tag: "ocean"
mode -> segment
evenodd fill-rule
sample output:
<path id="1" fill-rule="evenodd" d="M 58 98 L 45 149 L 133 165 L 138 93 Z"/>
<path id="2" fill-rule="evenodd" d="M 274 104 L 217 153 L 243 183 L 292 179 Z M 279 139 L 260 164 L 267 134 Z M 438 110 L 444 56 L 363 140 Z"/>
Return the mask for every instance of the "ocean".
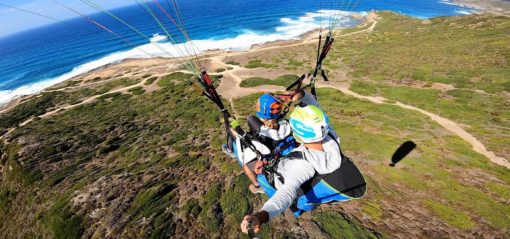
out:
<path id="1" fill-rule="evenodd" d="M 143 37 L 108 15 L 101 13 L 89 15 L 89 17 L 121 35 L 123 40 L 100 28 L 79 16 L 64 23 L 56 23 L 5 37 L 0 39 L 0 105 L 4 104 L 16 97 L 36 93 L 50 86 L 100 67 L 129 58 L 146 58 L 158 56 L 169 57 L 178 55 L 170 41 L 164 37 L 165 33 L 140 5 L 134 5 L 113 10 L 114 14 L 141 31 L 147 38 Z M 473 10 L 454 5 L 446 1 L 426 0 L 403 1 L 399 0 L 361 0 L 354 6 L 357 0 L 343 1 L 344 5 L 332 5 L 316 0 L 179 0 L 179 6 L 183 20 L 190 37 L 201 52 L 212 49 L 235 50 L 244 50 L 253 45 L 272 41 L 294 39 L 309 31 L 319 28 L 321 24 L 321 17 L 327 16 L 331 10 L 346 10 L 363 14 L 371 10 L 388 10 L 419 18 L 427 18 L 468 14 Z M 358 23 L 356 19 L 347 16 L 339 23 L 340 27 L 352 26 Z M 172 36 L 176 30 L 168 18 L 161 18 Z M 167 50 L 163 51 L 149 41 L 157 42 Z M 161 7 L 170 8 L 167 1 L 160 1 Z M 176 37 L 175 42 L 179 44 L 187 40 Z"/>

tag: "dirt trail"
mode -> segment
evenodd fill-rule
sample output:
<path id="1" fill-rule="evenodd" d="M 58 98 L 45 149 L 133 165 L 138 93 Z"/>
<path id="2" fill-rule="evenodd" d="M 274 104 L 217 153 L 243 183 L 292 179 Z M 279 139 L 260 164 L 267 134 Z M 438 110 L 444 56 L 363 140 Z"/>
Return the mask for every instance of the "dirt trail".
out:
<path id="1" fill-rule="evenodd" d="M 490 151 L 475 137 L 466 131 L 459 125 L 453 121 L 435 114 L 416 107 L 399 102 L 393 103 L 389 103 L 385 98 L 381 97 L 376 97 L 364 96 L 354 92 L 345 87 L 335 85 L 327 84 L 329 85 L 322 84 L 318 84 L 319 87 L 333 88 L 341 91 L 342 93 L 353 96 L 360 99 L 364 99 L 377 104 L 382 104 L 395 105 L 405 109 L 413 110 L 421 113 L 428 116 L 444 128 L 455 134 L 472 145 L 472 149 L 477 152 L 485 156 L 490 159 L 493 163 L 506 167 L 510 169 L 510 162 L 504 158 L 498 156 L 494 154 L 494 152 Z"/>
<path id="2" fill-rule="evenodd" d="M 416 107 L 399 102 L 393 103 L 389 103 L 386 99 L 382 97 L 364 96 L 350 90 L 345 86 L 327 84 L 317 84 L 318 87 L 327 87 L 339 90 L 343 93 L 360 99 L 364 99 L 377 104 L 384 104 L 395 105 L 402 108 L 416 111 L 428 116 L 444 128 L 453 133 L 472 145 L 472 149 L 490 159 L 494 163 L 506 167 L 510 169 L 510 162 L 504 158 L 497 156 L 494 152 L 490 151 L 475 137 L 466 131 L 458 124 L 448 119 Z M 252 93 L 259 92 L 277 91 L 285 89 L 283 87 L 265 86 L 259 86 L 255 88 L 242 88 L 239 85 L 242 80 L 241 76 L 236 75 L 236 72 L 245 69 L 236 65 L 233 69 L 225 73 L 226 79 L 222 82 L 218 88 L 218 93 L 229 100 L 232 104 L 232 99 L 245 96 Z M 227 66 L 222 60 L 227 56 L 241 54 L 243 53 L 235 53 L 224 56 L 211 58 L 211 61 L 214 66 Z M 347 34 L 345 35 L 350 35 L 373 31 L 377 23 L 376 17 L 375 19 L 374 17 L 372 25 L 368 28 L 360 31 Z M 309 39 L 300 43 L 287 45 L 287 47 L 312 43 L 316 39 Z M 276 47 L 274 47 L 255 49 L 254 51 L 262 51 L 269 50 Z"/>
<path id="3" fill-rule="evenodd" d="M 248 69 L 238 66 L 232 66 L 228 65 L 222 61 L 226 56 L 217 56 L 210 58 L 211 65 L 215 67 L 226 67 L 228 66 L 233 68 L 232 70 L 228 70 L 223 72 L 223 78 L 221 84 L 218 86 L 217 91 L 223 97 L 231 101 L 235 98 L 246 96 L 253 93 L 262 92 L 268 92 L 281 91 L 286 89 L 280 86 L 260 86 L 248 88 L 240 87 L 240 83 L 244 79 L 236 73 L 242 70 L 246 70 Z"/>

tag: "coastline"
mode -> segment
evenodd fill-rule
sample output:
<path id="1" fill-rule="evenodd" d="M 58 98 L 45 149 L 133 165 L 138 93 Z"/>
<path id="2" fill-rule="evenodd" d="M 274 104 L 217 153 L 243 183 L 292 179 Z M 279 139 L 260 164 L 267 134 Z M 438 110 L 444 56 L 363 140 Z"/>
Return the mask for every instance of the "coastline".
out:
<path id="1" fill-rule="evenodd" d="M 153 57 L 155 58 L 127 58 L 117 62 L 107 64 L 78 75 L 63 81 L 47 87 L 42 90 L 32 94 L 18 96 L 13 98 L 4 104 L 0 104 L 0 114 L 1 114 L 10 110 L 22 103 L 45 92 L 61 88 L 65 88 L 68 82 L 75 81 L 85 82 L 96 77 L 111 77 L 118 76 L 122 72 L 135 67 L 140 68 L 140 67 L 148 69 L 148 74 L 151 68 L 165 67 L 169 68 L 167 63 L 174 62 L 177 58 Z M 207 61 L 213 57 L 243 54 L 270 47 L 283 47 L 297 43 L 317 39 L 318 29 L 314 29 L 298 36 L 297 39 L 271 41 L 260 44 L 251 45 L 247 50 L 230 50 L 212 49 L 201 52 L 198 56 L 201 61 Z M 158 75 L 166 74 L 159 72 L 152 72 Z M 210 67 L 205 67 L 209 70 L 215 70 Z M 366 19 L 359 24 L 362 24 L 368 20 Z M 124 73 L 121 77 L 126 77 Z M 172 72 L 166 72 L 167 75 Z"/>
<path id="2" fill-rule="evenodd" d="M 453 4 L 462 7 L 467 8 L 471 8 L 476 10 L 476 11 L 472 13 L 488 13 L 497 15 L 501 15 L 510 16 L 510 2 L 504 2 L 500 0 L 491 0 L 487 1 L 473 0 L 444 0 L 449 4 Z M 494 4 L 500 4 L 505 6 L 497 6 Z"/>
<path id="3" fill-rule="evenodd" d="M 153 52 L 153 46 L 149 43 L 129 49 L 113 53 L 100 58 L 75 67 L 67 73 L 54 77 L 16 88 L 3 91 L 0 91 L 0 113 L 14 104 L 23 100 L 53 87 L 72 80 L 76 80 L 85 75 L 98 69 L 111 66 L 113 64 L 121 64 L 126 61 L 132 59 L 150 59 L 165 56 L 165 59 L 172 59 L 168 54 L 159 52 Z M 194 41 L 200 49 L 205 49 L 200 54 L 202 57 L 213 52 L 217 54 L 227 54 L 231 52 L 243 52 L 249 50 L 263 48 L 274 45 L 278 45 L 282 42 L 289 44 L 293 42 L 300 41 L 312 32 L 316 32 L 319 26 L 314 19 L 318 16 L 318 12 L 308 12 L 298 19 L 305 19 L 305 24 L 302 26 L 293 19 L 281 18 L 282 25 L 277 28 L 277 33 L 273 33 L 268 35 L 259 35 L 252 33 L 245 33 L 229 38 L 218 40 L 196 40 Z M 367 11 L 351 12 L 351 20 L 350 25 L 355 24 L 362 24 L 363 20 L 359 19 L 366 17 Z M 162 40 L 162 35 L 154 34 L 151 40 L 158 41 Z M 141 56 L 139 50 L 146 52 L 151 52 L 151 57 Z M 170 48 L 165 41 L 163 48 Z M 328 10 L 320 10 L 319 12 L 324 11 Z"/>
<path id="4" fill-rule="evenodd" d="M 158 68 L 166 67 L 166 64 L 162 64 L 161 61 L 170 62 L 177 58 L 153 57 L 155 58 L 126 58 L 117 62 L 109 63 L 73 77 L 45 88 L 44 89 L 32 94 L 18 96 L 13 98 L 4 104 L 0 104 L 0 114 L 8 111 L 22 103 L 45 92 L 60 88 L 65 88 L 68 82 L 75 81 L 79 81 L 84 82 L 92 79 L 96 77 L 114 77 L 116 76 L 123 77 L 127 76 L 121 72 L 132 70 L 134 66 L 138 67 L 137 70 L 141 71 L 146 70 L 150 71 L 151 68 Z M 295 44 L 301 42 L 312 41 L 317 40 L 319 29 L 317 28 L 300 35 L 294 39 L 269 41 L 261 44 L 253 44 L 248 49 L 242 50 L 233 50 L 211 49 L 200 52 L 199 57 L 204 61 L 208 61 L 214 57 L 227 57 L 235 55 L 249 54 L 255 51 L 270 48 L 279 48 Z M 360 26 L 377 18 L 376 12 L 370 11 L 363 16 L 357 13 L 352 16 L 361 21 L 358 26 Z M 213 73 L 214 67 L 204 67 Z M 156 72 L 156 75 L 163 76 L 164 73 Z M 165 72 L 167 74 L 172 72 Z"/>

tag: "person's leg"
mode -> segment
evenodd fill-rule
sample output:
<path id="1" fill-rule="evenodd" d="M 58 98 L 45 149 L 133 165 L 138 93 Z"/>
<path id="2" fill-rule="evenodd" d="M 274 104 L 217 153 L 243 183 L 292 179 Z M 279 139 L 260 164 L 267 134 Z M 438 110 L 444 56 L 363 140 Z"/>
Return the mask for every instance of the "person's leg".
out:
<path id="1" fill-rule="evenodd" d="M 232 152 L 234 152 L 233 144 L 234 140 L 234 137 L 233 137 L 229 134 L 227 141 L 227 145 L 228 149 Z"/>
<path id="2" fill-rule="evenodd" d="M 249 178 L 253 185 L 255 185 L 257 188 L 259 185 L 257 181 L 255 173 L 251 171 L 247 165 L 244 165 L 243 170 L 244 168 L 245 175 Z"/>
<path id="3" fill-rule="evenodd" d="M 234 138 L 230 135 L 229 134 L 227 141 L 227 143 L 222 145 L 222 151 L 230 157 L 232 158 L 236 158 L 236 157 L 234 149 Z"/>
<path id="4" fill-rule="evenodd" d="M 257 133 L 260 129 L 263 124 L 258 117 L 251 115 L 247 117 L 247 123 L 249 127 L 250 131 L 250 133 Z"/>
<path id="5" fill-rule="evenodd" d="M 257 180 L 257 177 L 255 173 L 255 166 L 257 161 L 255 160 L 254 160 L 243 166 L 243 171 L 244 169 L 245 174 L 249 179 L 252 183 L 249 187 L 250 191 L 253 193 L 264 193 L 264 191 L 260 186 Z"/>

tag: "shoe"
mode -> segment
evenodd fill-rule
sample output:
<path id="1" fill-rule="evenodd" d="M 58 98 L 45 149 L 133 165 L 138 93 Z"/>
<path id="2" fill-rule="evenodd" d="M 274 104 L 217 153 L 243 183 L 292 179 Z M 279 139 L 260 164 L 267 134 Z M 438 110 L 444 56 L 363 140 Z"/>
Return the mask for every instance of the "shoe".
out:
<path id="1" fill-rule="evenodd" d="M 233 152 L 229 149 L 228 148 L 227 144 L 223 144 L 222 147 L 222 151 L 230 157 L 234 159 L 236 158 L 236 156 L 234 152 Z"/>
<path id="2" fill-rule="evenodd" d="M 262 187 L 258 186 L 260 187 L 256 187 L 255 185 L 251 184 L 249 186 L 249 190 L 254 194 L 261 194 L 265 193 L 265 192 Z"/>

